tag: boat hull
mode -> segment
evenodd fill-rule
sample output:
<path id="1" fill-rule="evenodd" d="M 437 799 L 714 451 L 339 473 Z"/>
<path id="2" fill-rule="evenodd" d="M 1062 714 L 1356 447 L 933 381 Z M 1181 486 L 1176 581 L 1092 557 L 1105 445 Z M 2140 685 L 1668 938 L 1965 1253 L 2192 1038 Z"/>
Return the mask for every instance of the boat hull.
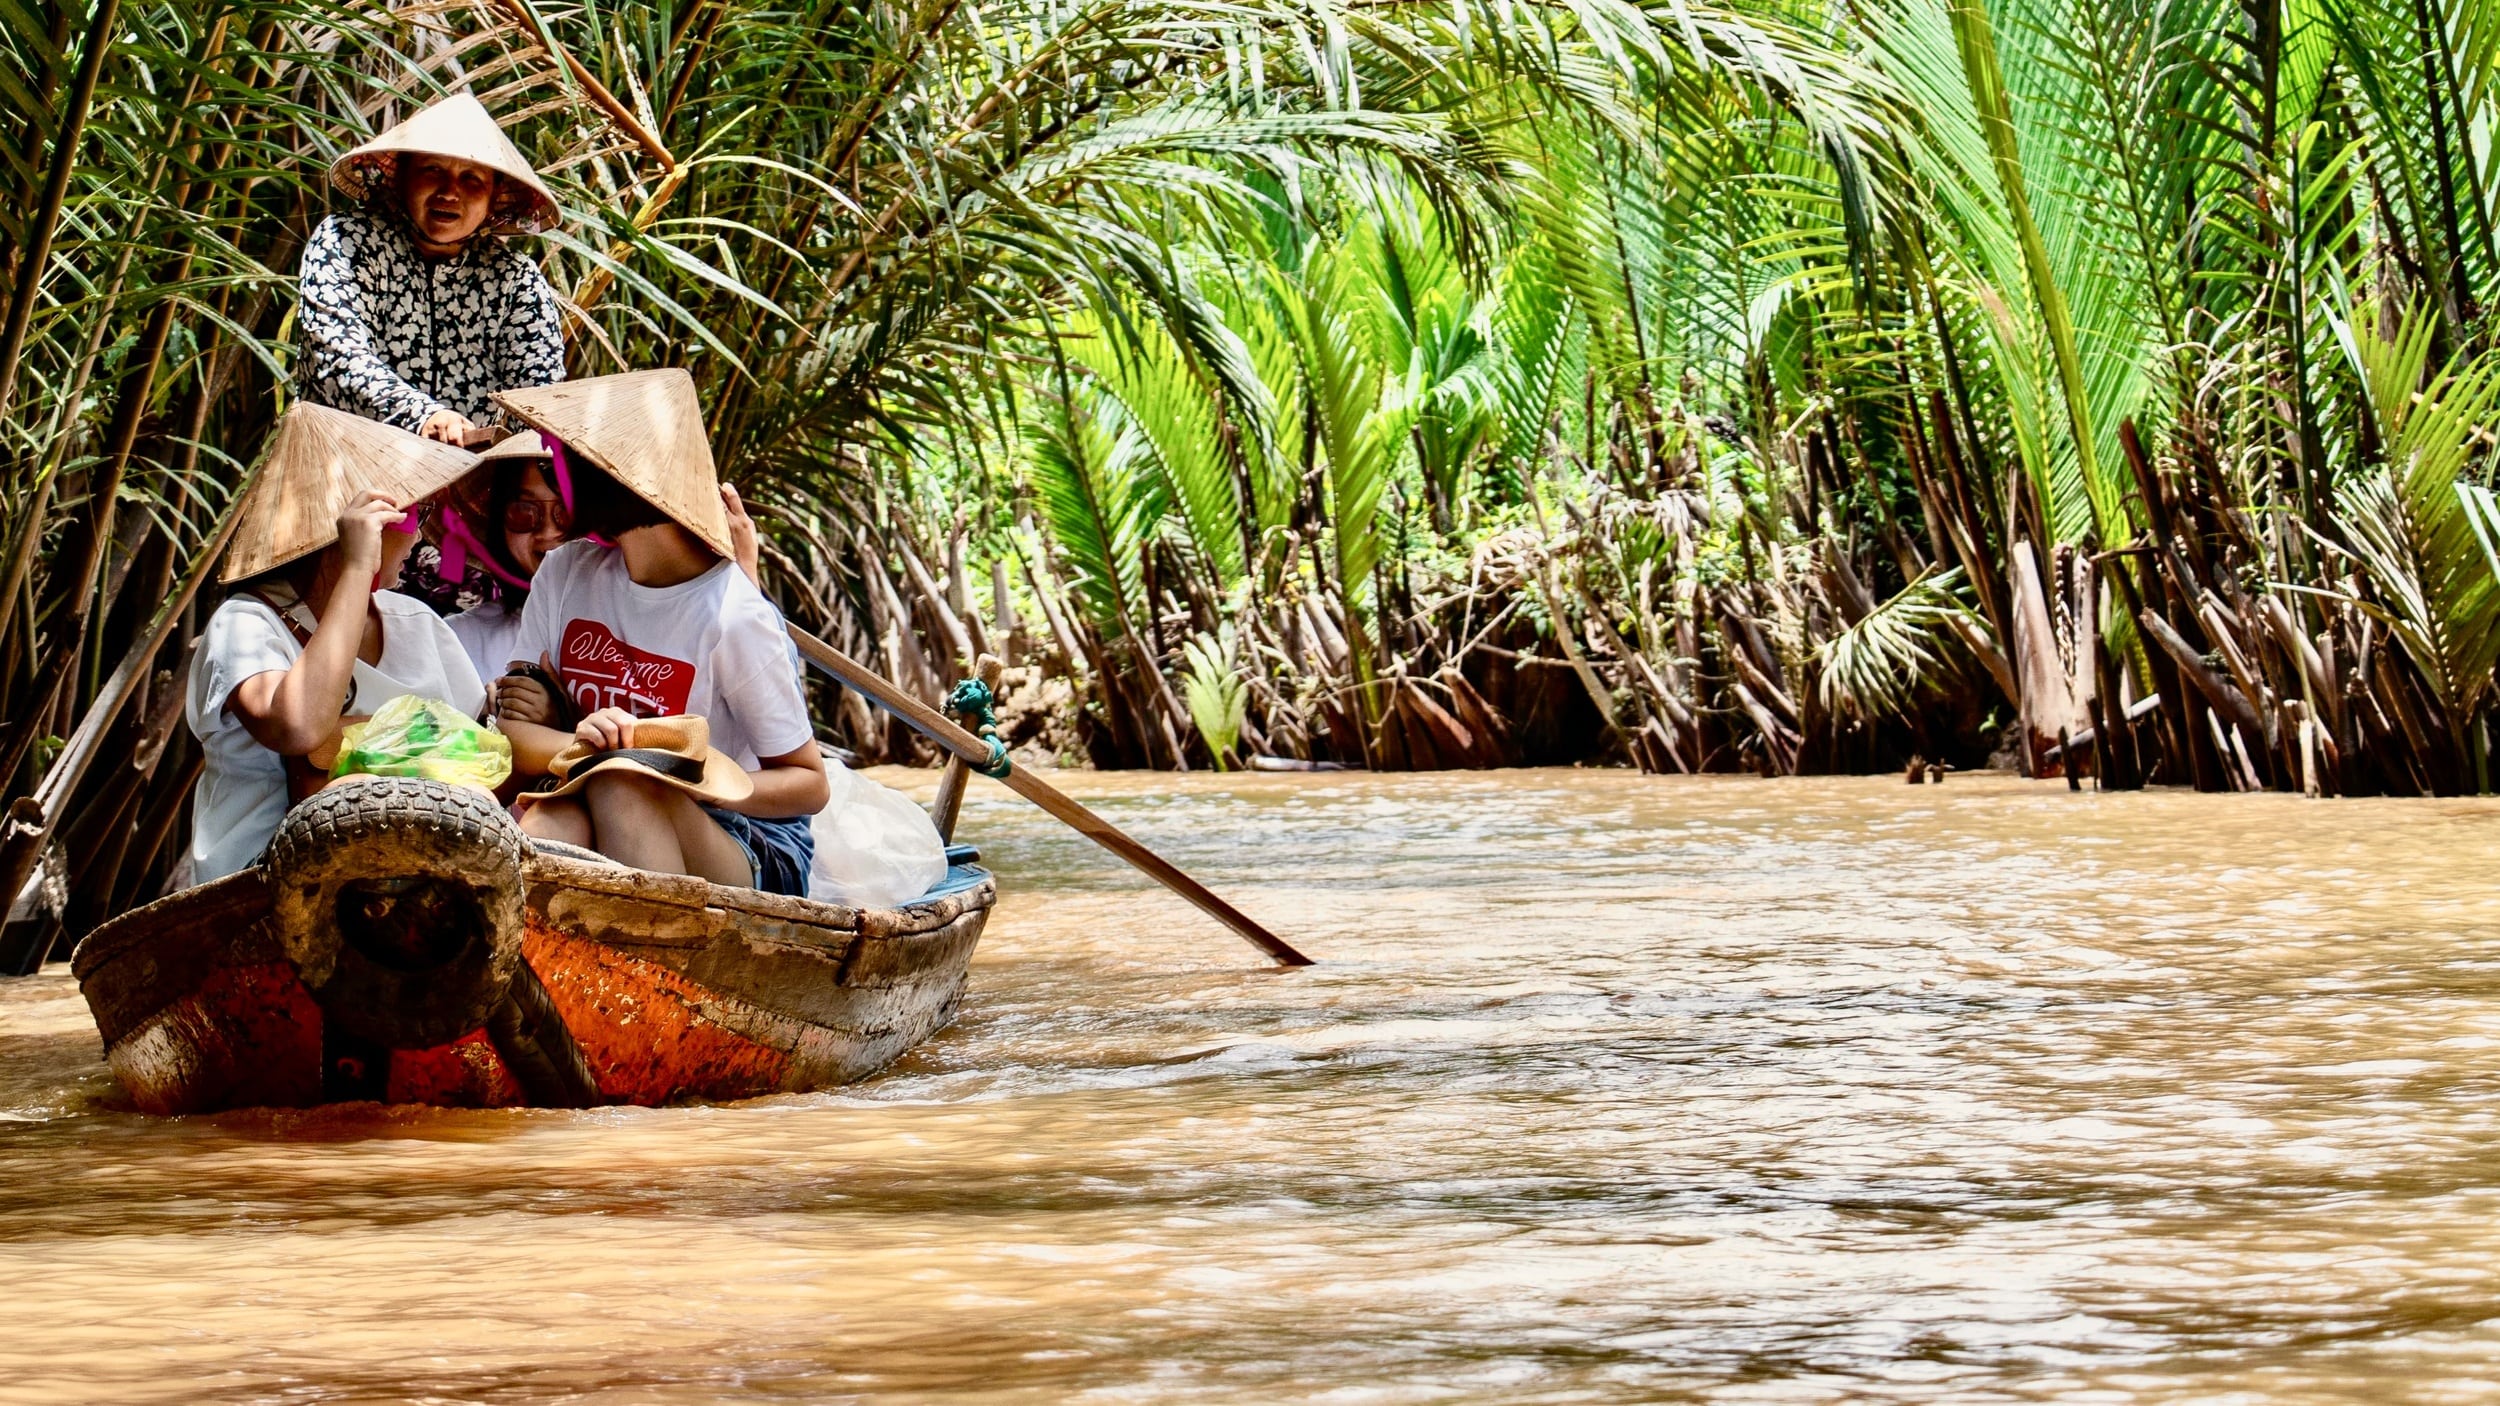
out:
<path id="1" fill-rule="evenodd" d="M 986 872 L 959 865 L 931 895 L 894 910 L 856 910 L 548 853 L 528 862 L 520 958 L 596 1088 L 583 1102 L 653 1105 L 692 1100 L 726 1100 L 836 1086 L 874 1073 L 953 1020 L 996 889 Z M 383 1048 L 338 1029 L 289 957 L 264 872 L 256 868 L 166 898 L 101 926 L 80 945 L 72 968 L 95 1014 L 109 1065 L 137 1108 L 160 1115 L 367 1099 L 461 1107 L 521 1106 L 539 1102 L 506 1034 L 485 1026 L 428 1048 Z"/>

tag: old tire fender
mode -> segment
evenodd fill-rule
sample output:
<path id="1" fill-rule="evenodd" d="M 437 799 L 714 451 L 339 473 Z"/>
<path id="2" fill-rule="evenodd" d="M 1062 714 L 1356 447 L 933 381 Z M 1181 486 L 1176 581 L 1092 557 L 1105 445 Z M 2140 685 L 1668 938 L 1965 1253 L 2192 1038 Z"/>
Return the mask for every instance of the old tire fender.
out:
<path id="1" fill-rule="evenodd" d="M 278 940 L 330 1020 L 354 1035 L 396 1048 L 426 1048 L 481 1028 L 505 993 L 520 959 L 528 841 L 489 793 L 414 778 L 358 778 L 326 788 L 295 807 L 283 821 L 264 859 Z"/>

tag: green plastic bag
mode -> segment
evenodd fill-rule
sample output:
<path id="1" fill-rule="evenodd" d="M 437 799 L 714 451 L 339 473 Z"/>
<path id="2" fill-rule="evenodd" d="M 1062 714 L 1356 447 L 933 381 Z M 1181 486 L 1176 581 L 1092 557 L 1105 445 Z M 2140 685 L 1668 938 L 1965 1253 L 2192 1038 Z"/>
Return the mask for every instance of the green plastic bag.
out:
<path id="1" fill-rule="evenodd" d="M 332 778 L 355 774 L 422 778 L 492 790 L 512 773 L 512 754 L 508 738 L 481 725 L 442 701 L 410 694 L 388 700 L 366 721 L 345 727 Z"/>

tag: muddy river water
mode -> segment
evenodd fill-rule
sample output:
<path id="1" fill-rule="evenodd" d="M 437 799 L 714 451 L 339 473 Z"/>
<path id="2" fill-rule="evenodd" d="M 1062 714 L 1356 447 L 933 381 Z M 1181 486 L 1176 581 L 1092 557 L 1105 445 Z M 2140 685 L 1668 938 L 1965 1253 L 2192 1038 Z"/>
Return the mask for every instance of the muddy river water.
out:
<path id="1" fill-rule="evenodd" d="M 65 966 L 0 991 L 0 1402 L 1403 1401 L 2472 1400 L 2500 1392 L 2500 803 L 2081 793 L 2000 777 L 1774 781 L 1552 771 L 1440 776 L 1067 776 L 1068 786 L 1325 960 L 1289 975 L 994 787 L 976 791 L 964 822 L 1003 880 L 962 1021 L 882 1077 L 844 1092 L 725 1107 L 512 1114 L 356 1108 L 159 1121 L 121 1111 Z"/>

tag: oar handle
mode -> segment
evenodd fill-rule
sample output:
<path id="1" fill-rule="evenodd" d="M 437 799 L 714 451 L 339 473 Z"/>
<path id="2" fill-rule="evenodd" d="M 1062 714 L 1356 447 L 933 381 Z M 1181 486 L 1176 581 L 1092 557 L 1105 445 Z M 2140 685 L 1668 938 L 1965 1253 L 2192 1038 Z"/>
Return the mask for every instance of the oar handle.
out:
<path id="1" fill-rule="evenodd" d="M 971 765 L 963 756 L 950 754 L 943 766 L 937 792 L 930 808 L 931 817 L 943 841 L 952 842 L 959 815 L 961 802 L 972 771 Z M 994 696 L 1003 676 L 1003 662 L 994 655 L 982 654 L 976 665 L 976 675 Z"/>
<path id="2" fill-rule="evenodd" d="M 1252 943 L 1280 965 L 1305 966 L 1312 960 L 1095 813 L 1022 769 L 1003 777 L 1003 784 L 1169 888 Z M 976 766 L 988 764 L 991 752 L 986 742 L 858 662 L 793 624 L 786 628 L 802 654 L 820 669 L 905 721 L 959 759 Z"/>

